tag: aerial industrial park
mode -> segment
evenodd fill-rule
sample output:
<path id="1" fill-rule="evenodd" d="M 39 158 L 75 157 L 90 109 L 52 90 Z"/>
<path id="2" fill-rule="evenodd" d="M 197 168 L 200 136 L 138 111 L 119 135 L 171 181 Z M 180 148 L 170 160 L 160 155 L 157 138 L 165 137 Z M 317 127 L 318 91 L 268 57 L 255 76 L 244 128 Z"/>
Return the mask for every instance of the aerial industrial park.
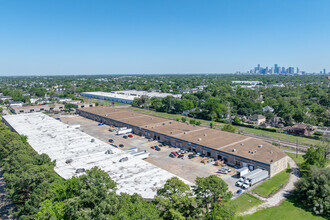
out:
<path id="1" fill-rule="evenodd" d="M 95 166 L 99 167 L 110 175 L 113 180 L 120 184 L 117 192 L 136 193 L 145 198 L 152 199 L 167 180 L 176 175 L 189 185 L 193 185 L 194 180 L 201 172 L 197 171 L 201 166 L 201 170 L 209 169 L 206 173 L 217 174 L 222 177 L 228 182 L 230 190 L 234 193 L 239 189 L 237 182 L 241 168 L 248 173 L 254 170 L 264 170 L 263 177 L 257 183 L 273 176 L 287 168 L 288 156 L 275 146 L 257 139 L 240 135 L 158 117 L 143 114 L 121 108 L 99 106 L 77 109 L 77 115 L 65 117 L 61 117 L 57 114 L 50 116 L 41 112 L 10 115 L 4 116 L 2 120 L 14 131 L 27 137 L 29 143 L 39 154 L 46 153 L 51 159 L 56 161 L 55 171 L 65 179 L 80 175 Z M 106 127 L 106 132 L 101 132 L 93 136 L 89 134 L 79 121 L 71 124 L 69 118 L 84 120 L 94 121 L 95 130 L 99 127 Z M 168 156 L 179 150 L 180 158 L 188 160 L 188 155 L 194 155 L 189 157 L 196 164 L 183 163 L 181 168 L 189 172 L 179 171 L 171 164 L 174 159 Z M 160 157 L 167 163 L 151 162 Z M 161 151 L 167 151 L 166 155 L 155 150 L 150 147 L 155 146 Z M 189 171 L 189 166 L 194 166 L 197 172 Z M 129 133 L 133 134 L 130 139 L 126 137 Z M 180 160 L 172 164 L 176 165 L 184 160 Z M 246 189 L 255 184 L 243 186 Z M 197 163 L 195 157 L 200 158 Z M 107 142 L 110 138 L 112 143 Z"/>

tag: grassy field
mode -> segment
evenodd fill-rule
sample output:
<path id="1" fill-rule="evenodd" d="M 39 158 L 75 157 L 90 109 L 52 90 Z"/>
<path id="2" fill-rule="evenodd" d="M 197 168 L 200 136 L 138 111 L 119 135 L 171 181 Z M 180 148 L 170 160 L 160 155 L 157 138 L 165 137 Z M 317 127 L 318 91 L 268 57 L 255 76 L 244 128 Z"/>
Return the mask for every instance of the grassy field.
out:
<path id="1" fill-rule="evenodd" d="M 249 209 L 262 203 L 263 203 L 263 201 L 247 193 L 244 193 L 244 194 L 237 198 L 232 201 L 232 204 L 236 206 L 237 210 L 237 213 L 243 212 Z"/>
<path id="2" fill-rule="evenodd" d="M 108 106 L 112 106 L 112 102 L 110 101 L 109 101 L 98 99 L 83 97 L 79 97 L 81 98 L 85 101 L 83 102 L 99 103 L 99 105 Z M 123 106 L 130 105 L 125 103 L 114 102 L 114 106 Z"/>
<path id="3" fill-rule="evenodd" d="M 296 163 L 299 167 L 300 167 L 300 166 L 304 161 L 303 155 L 298 155 L 300 154 L 296 155 L 295 153 L 291 153 L 287 152 L 285 153 L 292 158 Z"/>
<path id="4" fill-rule="evenodd" d="M 264 182 L 258 186 L 254 189 L 252 191 L 266 198 L 275 193 L 287 183 L 289 179 L 290 174 L 290 170 L 288 167 L 288 169 L 281 172 Z"/>
<path id="5" fill-rule="evenodd" d="M 251 215 L 248 215 L 240 217 L 237 219 L 250 220 L 256 220 L 254 219 L 263 220 L 277 220 L 281 219 L 290 220 L 302 220 L 300 219 L 309 220 L 317 220 L 326 219 L 319 216 L 313 215 L 313 213 L 305 209 L 289 199 L 287 199 L 281 203 L 281 205 L 269 208 L 268 208 L 258 211 Z"/>
<path id="6" fill-rule="evenodd" d="M 244 127 L 238 126 L 233 126 L 238 130 L 241 132 L 246 133 L 254 134 L 260 136 L 278 139 L 285 141 L 295 142 L 296 144 L 297 139 L 299 144 L 309 145 L 318 145 L 322 142 L 321 141 L 302 137 L 300 137 L 289 135 L 282 133 L 271 132 L 263 130 Z M 127 109 L 128 109 L 146 114 L 158 116 L 167 118 L 176 119 L 180 119 L 185 116 L 183 116 L 179 114 L 172 114 L 161 112 L 157 112 L 152 110 L 148 110 L 134 107 L 127 107 Z M 214 122 L 213 121 L 214 126 L 220 128 L 224 127 L 224 123 Z M 209 126 L 211 121 L 197 119 L 199 122 L 200 120 L 202 124 Z M 188 120 L 189 122 L 189 117 Z"/>

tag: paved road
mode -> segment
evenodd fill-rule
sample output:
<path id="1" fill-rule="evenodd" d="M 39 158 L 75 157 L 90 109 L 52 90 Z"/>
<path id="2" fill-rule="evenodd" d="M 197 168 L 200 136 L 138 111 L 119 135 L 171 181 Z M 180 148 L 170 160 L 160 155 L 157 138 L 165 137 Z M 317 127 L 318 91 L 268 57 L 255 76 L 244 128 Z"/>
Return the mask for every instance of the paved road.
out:
<path id="1" fill-rule="evenodd" d="M 265 208 L 276 206 L 278 205 L 291 194 L 295 187 L 294 188 L 294 183 L 299 180 L 300 176 L 300 173 L 297 165 L 289 156 L 289 162 L 291 170 L 291 171 L 288 183 L 280 190 L 275 194 L 268 198 L 264 198 L 254 193 L 250 192 L 249 193 L 255 196 L 264 201 L 265 202 L 248 210 L 242 213 L 239 213 L 240 216 L 252 214 L 257 211 L 262 209 Z"/>
<path id="2" fill-rule="evenodd" d="M 15 211 L 15 209 L 14 205 L 11 201 L 6 198 L 8 194 L 5 190 L 6 184 L 4 178 L 3 179 L 1 168 L 0 170 L 0 219 L 6 220 L 17 219 L 15 216 L 11 215 L 11 212 Z"/>

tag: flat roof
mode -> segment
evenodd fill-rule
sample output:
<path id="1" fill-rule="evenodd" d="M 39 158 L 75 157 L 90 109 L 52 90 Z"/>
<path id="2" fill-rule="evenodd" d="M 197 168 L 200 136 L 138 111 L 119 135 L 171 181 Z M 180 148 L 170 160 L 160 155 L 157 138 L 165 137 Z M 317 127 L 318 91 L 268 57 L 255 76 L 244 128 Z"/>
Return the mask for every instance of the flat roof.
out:
<path id="1" fill-rule="evenodd" d="M 162 134 L 189 142 L 193 143 L 234 155 L 268 164 L 272 164 L 282 158 L 287 156 L 283 151 L 272 145 L 259 139 L 254 138 L 201 126 L 197 126 L 160 117 L 148 115 L 121 108 L 105 107 L 99 107 L 101 106 L 82 110 L 83 111 L 92 113 L 98 115 L 106 116 L 108 118 L 128 124 L 146 129 L 157 133 Z M 257 147 L 262 144 L 261 148 Z"/>
<path id="2" fill-rule="evenodd" d="M 109 174 L 112 179 L 118 183 L 117 188 L 117 193 L 124 192 L 130 194 L 138 193 L 145 198 L 152 198 L 156 195 L 157 189 L 161 188 L 169 178 L 177 176 L 160 168 L 110 145 L 71 126 L 65 124 L 57 120 L 42 113 L 29 113 L 31 114 L 8 115 L 3 117 L 19 134 L 27 136 L 29 144 L 40 154 L 44 153 L 48 155 L 52 160 L 56 160 L 56 164 L 55 171 L 65 179 L 81 175 L 75 173 L 76 169 L 81 168 L 88 169 L 97 166 Z M 128 157 L 128 161 L 118 162 L 122 157 Z M 104 154 L 109 149 L 113 150 L 114 154 Z M 69 159 L 74 160 L 69 164 L 64 163 Z M 179 177 L 187 184 L 191 185 L 193 184 Z"/>

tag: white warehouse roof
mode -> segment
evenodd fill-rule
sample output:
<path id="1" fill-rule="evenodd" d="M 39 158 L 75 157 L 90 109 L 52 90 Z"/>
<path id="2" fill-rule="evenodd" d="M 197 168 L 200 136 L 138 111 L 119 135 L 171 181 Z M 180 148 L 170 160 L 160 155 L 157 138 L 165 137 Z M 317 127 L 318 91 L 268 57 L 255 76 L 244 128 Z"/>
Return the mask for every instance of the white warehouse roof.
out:
<path id="1" fill-rule="evenodd" d="M 56 164 L 55 171 L 65 179 L 80 175 L 75 173 L 76 169 L 81 168 L 88 169 L 97 166 L 109 174 L 112 179 L 117 182 L 118 193 L 124 192 L 130 194 L 138 193 L 145 198 L 153 198 L 156 194 L 157 189 L 162 187 L 168 179 L 176 176 L 141 159 L 136 158 L 129 154 L 81 131 L 63 123 L 42 113 L 29 113 L 31 114 L 8 115 L 3 117 L 15 131 L 22 135 L 27 135 L 29 144 L 40 154 L 44 153 L 49 155 L 52 160 L 56 160 Z M 122 157 L 128 157 L 128 160 L 124 162 L 118 162 Z M 114 154 L 104 154 L 109 149 L 113 150 Z M 64 163 L 69 159 L 73 160 L 70 164 Z M 186 184 L 193 185 L 189 182 L 182 179 Z"/>

